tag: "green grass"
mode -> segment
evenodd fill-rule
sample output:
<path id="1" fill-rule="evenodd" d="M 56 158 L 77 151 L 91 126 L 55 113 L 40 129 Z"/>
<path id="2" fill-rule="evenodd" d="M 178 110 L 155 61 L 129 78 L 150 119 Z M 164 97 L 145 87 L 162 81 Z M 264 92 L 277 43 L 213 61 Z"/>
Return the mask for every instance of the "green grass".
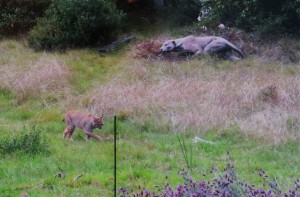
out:
<path id="1" fill-rule="evenodd" d="M 120 67 L 120 62 L 119 64 L 120 59 L 124 56 L 124 52 L 118 52 L 111 54 L 100 54 L 96 50 L 88 49 L 83 49 L 79 50 L 75 50 L 68 52 L 67 57 L 63 56 L 66 60 L 69 68 L 72 74 L 70 81 L 76 91 L 82 93 L 94 86 L 94 83 L 99 83 L 104 81 L 108 78 L 113 76 L 117 71 Z"/>
<path id="2" fill-rule="evenodd" d="M 0 166 L 0 192 L 7 192 L 7 196 L 17 196 L 25 190 L 30 196 L 70 196 L 74 195 L 81 196 L 87 195 L 92 196 L 111 196 L 113 187 L 113 143 L 111 139 L 101 144 L 95 141 L 85 142 L 83 138 L 83 132 L 76 130 L 74 142 L 66 141 L 60 139 L 64 125 L 60 124 L 49 123 L 44 125 L 43 132 L 49 143 L 50 155 L 38 155 L 32 156 L 12 155 L 1 159 Z M 192 151 L 193 157 L 192 163 L 193 169 L 191 176 L 197 180 L 204 179 L 211 179 L 214 175 L 208 172 L 213 165 L 222 170 L 227 162 L 227 151 L 229 151 L 232 162 L 237 168 L 238 175 L 242 180 L 260 185 L 262 179 L 257 175 L 257 170 L 263 168 L 271 178 L 277 177 L 281 180 L 292 180 L 298 177 L 300 162 L 298 155 L 300 151 L 299 143 L 291 142 L 277 146 L 263 143 L 246 137 L 236 131 L 228 131 L 220 133 L 216 130 L 211 130 L 202 137 L 212 141 L 216 144 L 192 143 L 188 134 L 184 136 L 187 147 L 187 152 Z M 137 128 L 125 121 L 118 123 L 117 180 L 118 187 L 136 188 L 139 184 L 154 189 L 156 185 L 164 184 L 166 175 L 173 187 L 183 180 L 177 173 L 179 169 L 187 169 L 181 149 L 176 134 L 164 134 L 139 132 Z M 106 136 L 110 133 L 107 129 L 112 127 L 112 120 L 104 128 L 105 132 L 101 135 Z M 66 176 L 60 179 L 55 176 L 61 167 Z M 84 175 L 74 183 L 73 178 L 80 174 Z M 207 174 L 204 178 L 202 172 Z"/>
<path id="3" fill-rule="evenodd" d="M 48 144 L 49 154 L 23 155 L 17 152 L 0 158 L 0 196 L 19 196 L 24 192 L 32 196 L 113 196 L 113 142 L 111 138 L 102 143 L 92 140 L 85 143 L 83 131 L 75 130 L 73 142 L 61 139 L 62 134 L 65 126 L 62 120 L 65 108 L 61 100 L 66 99 L 68 95 L 54 95 L 43 94 L 39 97 L 30 97 L 20 105 L 15 103 L 16 96 L 8 90 L 0 89 L 0 131 L 2 136 L 6 137 L 17 136 L 23 131 L 30 131 L 32 127 L 38 128 L 42 133 L 43 138 Z M 212 166 L 216 166 L 221 172 L 228 162 L 228 151 L 232 162 L 237 168 L 238 177 L 245 181 L 260 185 L 263 181 L 256 172 L 262 167 L 271 178 L 277 177 L 286 189 L 292 184 L 292 180 L 299 177 L 300 159 L 300 143 L 296 141 L 290 141 L 276 145 L 262 140 L 244 135 L 238 128 L 233 126 L 225 131 L 215 128 L 205 131 L 198 131 L 191 129 L 186 134 L 180 134 L 185 139 L 187 154 L 192 167 L 191 176 L 198 180 L 203 179 L 208 180 L 216 175 L 209 173 Z M 133 122 L 126 117 L 118 121 L 117 168 L 117 187 L 135 188 L 140 185 L 152 189 L 157 185 L 163 185 L 168 175 L 168 181 L 174 186 L 183 182 L 177 170 L 188 169 L 176 134 L 169 132 L 170 126 L 166 125 L 160 126 L 154 125 L 149 121 L 142 125 Z M 25 66 L 33 59 L 38 59 L 41 55 L 47 58 L 54 58 L 64 61 L 70 72 L 70 93 L 74 97 L 82 95 L 93 88 L 94 84 L 103 83 L 120 72 L 124 72 L 123 68 L 129 61 L 124 51 L 102 56 L 97 52 L 91 49 L 72 50 L 62 54 L 56 53 L 48 54 L 36 53 L 28 50 L 24 44 L 14 41 L 0 41 L 0 47 L 7 49 L 4 55 L 0 54 L 0 65 L 17 63 L 20 67 Z M 113 132 L 113 119 L 107 118 L 103 130 L 94 130 L 98 134 L 107 138 Z M 215 70 L 226 70 L 229 66 L 227 62 L 213 68 L 205 67 L 203 72 L 215 72 Z M 191 139 L 197 135 L 204 139 L 214 142 L 214 144 L 198 143 L 192 143 Z M 59 168 L 63 169 L 64 177 L 60 178 L 54 176 L 59 172 Z M 73 181 L 74 177 L 83 174 L 77 181 Z M 77 109 L 82 110 L 79 105 Z"/>

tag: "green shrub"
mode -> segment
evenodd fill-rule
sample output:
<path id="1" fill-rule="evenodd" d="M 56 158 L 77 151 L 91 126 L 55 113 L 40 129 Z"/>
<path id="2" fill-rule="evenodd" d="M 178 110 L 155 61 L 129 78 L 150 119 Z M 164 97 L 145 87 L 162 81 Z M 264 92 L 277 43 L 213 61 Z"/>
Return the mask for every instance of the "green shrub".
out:
<path id="1" fill-rule="evenodd" d="M 285 32 L 292 33 L 299 33 L 300 16 L 299 11 L 300 6 L 299 4 L 299 0 L 276 0 L 272 1 L 266 0 L 209 0 L 203 2 L 203 7 L 208 8 L 212 8 L 205 22 L 209 24 L 213 24 L 222 22 L 230 26 L 236 26 L 244 29 L 248 31 L 258 31 L 264 33 L 276 32 L 279 33 Z"/>
<path id="2" fill-rule="evenodd" d="M 101 42 L 108 42 L 114 35 L 117 29 L 121 27 L 121 22 L 124 16 L 122 12 L 117 10 L 114 1 L 106 0 L 55 0 L 46 11 L 44 17 L 38 20 L 38 24 L 30 32 L 28 39 L 29 46 L 35 49 L 42 50 L 62 49 L 76 47 L 80 47 L 97 44 Z"/>
<path id="3" fill-rule="evenodd" d="M 48 145 L 46 141 L 42 139 L 40 135 L 40 131 L 34 129 L 33 131 L 29 132 L 23 132 L 19 134 L 12 137 L 4 137 L 0 138 L 0 156 L 9 155 L 14 153 L 27 154 L 34 155 L 32 154 L 44 153 L 48 153 Z"/>
<path id="4" fill-rule="evenodd" d="M 0 35 L 13 35 L 19 33 L 23 33 L 27 31 L 35 25 L 37 18 L 43 15 L 45 10 L 50 4 L 52 0 L 1 0 L 0 9 Z"/>
<path id="5" fill-rule="evenodd" d="M 192 23 L 196 21 L 199 14 L 200 10 L 202 7 L 201 1 L 197 0 L 182 0 L 178 1 L 178 10 L 179 12 L 182 16 L 182 22 L 188 23 Z"/>
<path id="6" fill-rule="evenodd" d="M 197 17 L 199 16 L 200 9 L 202 8 L 202 4 L 200 0 L 165 0 L 165 7 L 160 10 L 162 14 L 162 18 L 169 21 L 172 25 L 178 26 L 190 24 L 197 21 Z"/>

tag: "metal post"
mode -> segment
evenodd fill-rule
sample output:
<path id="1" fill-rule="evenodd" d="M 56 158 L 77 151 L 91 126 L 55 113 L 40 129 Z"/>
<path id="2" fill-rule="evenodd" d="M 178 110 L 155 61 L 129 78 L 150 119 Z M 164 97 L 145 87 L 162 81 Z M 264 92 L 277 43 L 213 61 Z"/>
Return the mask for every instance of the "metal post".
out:
<path id="1" fill-rule="evenodd" d="M 116 152 L 117 147 L 116 146 L 116 136 L 117 130 L 116 119 L 116 115 L 114 115 L 114 197 L 116 197 L 116 171 L 117 167 L 116 158 L 117 157 Z"/>

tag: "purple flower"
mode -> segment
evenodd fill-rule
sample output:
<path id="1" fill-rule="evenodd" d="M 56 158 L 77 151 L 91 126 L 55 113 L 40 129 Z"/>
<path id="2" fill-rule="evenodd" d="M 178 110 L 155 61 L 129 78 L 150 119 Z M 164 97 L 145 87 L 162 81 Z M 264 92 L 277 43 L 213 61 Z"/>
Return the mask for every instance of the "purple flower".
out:
<path id="1" fill-rule="evenodd" d="M 200 187 L 205 187 L 206 183 L 205 185 L 205 181 L 200 181 L 199 184 Z"/>
<path id="2" fill-rule="evenodd" d="M 145 190 L 146 197 L 150 196 L 150 191 L 149 190 Z"/>
<path id="3" fill-rule="evenodd" d="M 121 187 L 120 189 L 119 187 L 119 191 L 122 193 L 124 193 L 128 191 L 126 189 Z"/>

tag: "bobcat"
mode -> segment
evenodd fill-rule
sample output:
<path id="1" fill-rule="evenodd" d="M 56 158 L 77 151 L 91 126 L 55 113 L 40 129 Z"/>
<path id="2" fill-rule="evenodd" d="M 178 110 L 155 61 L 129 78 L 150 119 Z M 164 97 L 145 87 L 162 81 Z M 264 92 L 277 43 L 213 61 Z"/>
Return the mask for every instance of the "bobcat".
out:
<path id="1" fill-rule="evenodd" d="M 100 141 L 104 141 L 101 137 L 93 133 L 92 134 L 93 130 L 97 128 L 101 129 L 103 125 L 103 116 L 99 117 L 96 117 L 90 114 L 89 115 L 76 111 L 73 110 L 66 113 L 63 120 L 66 124 L 66 127 L 63 134 L 63 139 L 67 138 L 71 140 L 73 140 L 72 135 L 76 127 L 80 128 L 81 129 L 85 132 L 86 136 L 86 140 L 89 140 L 91 136 L 92 137 Z"/>

